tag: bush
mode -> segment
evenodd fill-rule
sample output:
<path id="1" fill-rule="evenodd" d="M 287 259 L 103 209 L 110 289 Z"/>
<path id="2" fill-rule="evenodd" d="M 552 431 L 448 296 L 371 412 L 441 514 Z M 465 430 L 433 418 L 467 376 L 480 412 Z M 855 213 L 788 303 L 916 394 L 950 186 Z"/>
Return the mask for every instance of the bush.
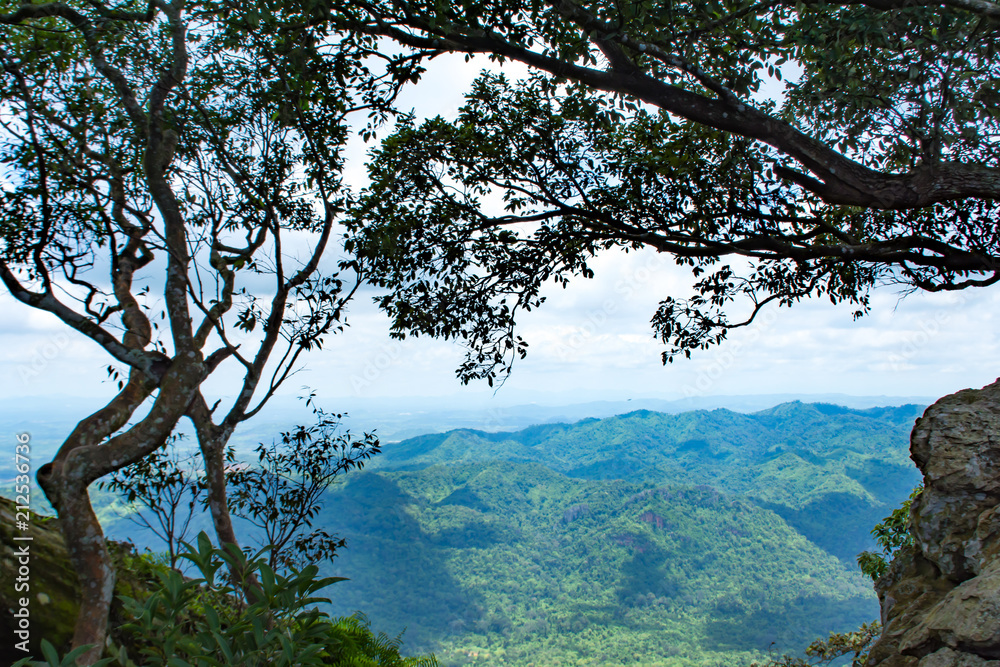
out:
<path id="1" fill-rule="evenodd" d="M 274 572 L 261 553 L 249 560 L 238 548 L 217 549 L 203 532 L 199 535 L 195 547 L 188 545 L 179 555 L 193 563 L 201 577 L 187 580 L 180 572 L 166 567 L 152 569 L 156 579 L 145 599 L 122 597 L 128 620 L 119 630 L 124 642 L 109 649 L 110 656 L 97 664 L 127 667 L 218 667 L 222 665 L 285 667 L 333 666 L 368 667 L 437 667 L 434 656 L 405 658 L 400 655 L 401 638 L 373 633 L 363 615 L 333 619 L 314 607 L 318 603 L 330 601 L 316 593 L 343 578 L 319 578 L 314 564 L 284 575 Z M 241 583 L 226 580 L 229 564 L 260 582 L 254 601 L 246 598 Z M 60 658 L 50 644 L 42 642 L 45 661 L 37 664 L 58 667 L 73 665 L 79 649 Z M 31 665 L 30 660 L 21 660 L 15 667 Z"/>
<path id="2" fill-rule="evenodd" d="M 875 583 L 886 572 L 896 552 L 903 546 L 909 546 L 913 544 L 913 537 L 911 531 L 910 506 L 923 489 L 922 485 L 915 488 L 907 500 L 880 523 L 875 526 L 871 532 L 882 552 L 865 551 L 858 555 L 857 561 L 863 573 L 869 576 Z"/>
<path id="3" fill-rule="evenodd" d="M 882 632 L 879 622 L 865 623 L 856 631 L 844 633 L 831 633 L 828 639 L 814 641 L 805 651 L 807 658 L 802 658 L 786 655 L 771 658 L 767 663 L 753 663 L 750 667 L 814 667 L 818 665 L 843 664 L 847 667 L 862 667 L 866 663 L 869 651 Z M 849 663 L 839 662 L 848 659 Z"/>

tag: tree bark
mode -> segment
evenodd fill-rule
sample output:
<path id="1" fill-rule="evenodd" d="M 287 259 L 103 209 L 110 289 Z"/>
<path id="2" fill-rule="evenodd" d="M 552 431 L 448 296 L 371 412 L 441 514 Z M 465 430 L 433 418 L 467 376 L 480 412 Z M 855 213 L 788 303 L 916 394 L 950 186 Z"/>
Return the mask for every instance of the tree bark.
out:
<path id="1" fill-rule="evenodd" d="M 220 548 L 232 545 L 239 550 L 240 546 L 228 507 L 227 485 L 225 465 L 225 448 L 232 433 L 232 428 L 215 425 L 211 418 L 211 413 L 200 393 L 192 402 L 187 414 L 195 428 L 205 467 L 209 509 Z M 258 580 L 246 571 L 230 564 L 230 575 L 233 585 L 242 589 L 247 599 L 251 601 L 259 600 L 262 591 Z"/>
<path id="2" fill-rule="evenodd" d="M 162 444 L 184 414 L 195 390 L 204 378 L 203 362 L 196 356 L 183 362 L 175 361 L 158 388 L 140 372 L 133 370 L 126 385 L 105 407 L 81 421 L 63 444 L 53 461 L 38 470 L 38 482 L 57 512 L 68 551 L 81 582 L 81 608 L 74 631 L 72 647 L 91 646 L 78 660 L 79 665 L 91 665 L 99 659 L 104 650 L 108 629 L 107 624 L 113 595 L 115 572 L 105 545 L 104 533 L 90 503 L 88 488 L 92 482 L 145 456 Z M 158 395 L 148 414 L 135 425 L 120 433 L 140 405 L 156 388 Z"/>
<path id="3" fill-rule="evenodd" d="M 72 647 L 92 646 L 77 659 L 79 665 L 91 665 L 100 659 L 104 650 L 116 576 L 115 570 L 106 546 L 103 531 L 91 505 L 86 485 L 74 475 L 57 474 L 43 475 L 52 468 L 45 466 L 39 472 L 39 482 L 47 496 L 57 508 L 62 533 L 79 580 L 81 593 L 80 606 L 72 641 Z"/>

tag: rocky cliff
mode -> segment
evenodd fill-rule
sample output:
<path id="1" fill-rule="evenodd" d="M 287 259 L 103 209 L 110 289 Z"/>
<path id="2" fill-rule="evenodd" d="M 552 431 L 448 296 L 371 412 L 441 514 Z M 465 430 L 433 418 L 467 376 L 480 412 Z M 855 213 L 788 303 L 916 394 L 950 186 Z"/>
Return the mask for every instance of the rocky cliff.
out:
<path id="1" fill-rule="evenodd" d="M 11 664 L 29 655 L 39 660 L 42 656 L 40 645 L 42 638 L 46 639 L 62 653 L 69 649 L 79 606 L 79 585 L 56 518 L 31 514 L 27 531 L 17 530 L 19 516 L 14 502 L 0 496 L 0 637 L 0 666 Z M 141 599 L 147 595 L 153 574 L 128 543 L 107 542 L 117 570 L 115 593 Z M 111 637 L 120 644 L 129 642 L 120 632 L 122 608 L 116 597 L 111 613 Z"/>
<path id="2" fill-rule="evenodd" d="M 910 508 L 916 545 L 900 551 L 887 572 L 875 585 L 881 602 L 883 634 L 869 654 L 867 667 L 1000 667 L 1000 469 L 1000 380 L 979 390 L 967 390 L 945 397 L 929 407 L 917 422 L 911 436 L 911 456 L 924 475 L 924 490 Z"/>
<path id="3" fill-rule="evenodd" d="M 61 649 L 68 647 L 78 610 L 79 589 L 76 574 L 70 563 L 67 550 L 55 519 L 32 514 L 28 520 L 28 531 L 17 530 L 17 516 L 15 503 L 0 496 L 0 602 L 0 629 L 3 633 L 3 640 L 0 644 L 0 664 L 11 664 L 29 653 L 40 658 L 39 641 L 44 637 Z"/>

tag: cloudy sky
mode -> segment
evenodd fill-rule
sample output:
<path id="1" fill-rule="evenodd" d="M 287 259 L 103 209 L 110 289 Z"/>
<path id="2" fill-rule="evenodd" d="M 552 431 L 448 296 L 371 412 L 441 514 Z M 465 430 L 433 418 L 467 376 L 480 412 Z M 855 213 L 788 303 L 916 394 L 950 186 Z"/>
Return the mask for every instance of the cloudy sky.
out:
<path id="1" fill-rule="evenodd" d="M 522 319 L 522 332 L 531 349 L 493 399 L 504 404 L 527 402 L 561 403 L 585 400 L 782 393 L 917 396 L 936 397 L 962 388 L 986 385 L 1000 375 L 1000 357 L 994 315 L 1000 305 L 1000 290 L 982 290 L 953 295 L 914 294 L 902 300 L 890 288 L 876 292 L 871 315 L 853 322 L 850 308 L 817 300 L 789 309 L 770 308 L 751 328 L 734 333 L 726 344 L 663 367 L 659 359 L 664 346 L 654 339 L 648 322 L 659 300 L 668 295 L 686 296 L 686 276 L 654 253 L 604 255 L 594 263 L 597 278 L 549 290 L 547 304 Z M 459 395 L 468 398 L 490 394 L 485 384 L 462 387 L 452 372 L 462 360 L 463 349 L 452 343 L 425 339 L 394 341 L 388 337 L 388 320 L 369 302 L 370 292 L 356 301 L 348 314 L 349 329 L 329 340 L 324 350 L 307 357 L 304 370 L 286 385 L 290 394 L 307 384 L 329 399 Z M 102 396 L 112 393 L 104 369 L 109 360 L 96 346 L 67 332 L 52 318 L 20 305 L 5 294 L 0 301 L 5 316 L 0 327 L 0 368 L 7 381 L 0 385 L 3 397 Z M 211 387 L 219 394 L 227 394 L 225 378 Z"/>
<path id="2" fill-rule="evenodd" d="M 914 396 L 936 397 L 965 387 L 980 387 L 1000 376 L 1000 352 L 994 318 L 1000 304 L 1000 290 L 980 290 L 948 295 L 913 294 L 902 300 L 891 288 L 876 292 L 870 316 L 853 322 L 850 308 L 816 300 L 790 309 L 771 308 L 752 328 L 735 333 L 723 346 L 664 367 L 659 361 L 663 346 L 654 339 L 648 322 L 660 300 L 667 296 L 688 297 L 689 276 L 663 257 L 651 253 L 607 254 L 593 264 L 597 278 L 549 290 L 547 304 L 523 318 L 521 331 L 531 350 L 492 400 L 506 404 L 529 402 L 564 403 L 584 400 L 784 393 Z M 462 358 L 463 350 L 452 343 L 423 339 L 400 342 L 389 340 L 387 320 L 370 303 L 370 291 L 351 306 L 348 331 L 331 339 L 322 352 L 308 355 L 304 369 L 285 388 L 294 395 L 306 384 L 328 398 L 376 399 L 380 397 L 439 396 L 444 403 L 493 395 L 485 383 L 464 388 L 453 375 Z M 106 374 L 107 357 L 94 345 L 70 333 L 54 319 L 23 306 L 4 293 L 0 297 L 0 398 L 35 397 L 41 402 L 54 395 L 98 397 L 112 394 Z M 441 60 L 407 101 L 423 116 L 453 114 L 476 70 L 459 64 L 461 59 Z M 363 179 L 363 163 L 357 160 L 349 176 L 357 184 Z M 212 390 L 226 395 L 227 378 L 213 383 Z M 359 143 L 354 154 L 364 155 Z"/>

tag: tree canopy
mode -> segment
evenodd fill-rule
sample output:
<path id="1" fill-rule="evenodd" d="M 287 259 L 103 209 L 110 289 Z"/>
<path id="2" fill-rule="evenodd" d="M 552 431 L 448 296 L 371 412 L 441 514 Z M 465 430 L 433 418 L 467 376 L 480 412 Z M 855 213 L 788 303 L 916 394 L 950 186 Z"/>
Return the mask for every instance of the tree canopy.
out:
<path id="1" fill-rule="evenodd" d="M 75 568 L 87 583 L 73 645 L 95 645 L 81 660 L 92 664 L 103 648 L 114 577 L 86 488 L 100 477 L 143 459 L 163 443 L 183 417 L 192 421 L 204 456 L 210 508 L 221 543 L 237 542 L 227 510 L 223 455 L 226 443 L 237 425 L 255 414 L 295 369 L 302 352 L 321 347 L 325 337 L 343 326 L 343 309 L 363 279 L 359 266 L 350 260 L 321 262 L 351 196 L 341 186 L 344 146 L 354 122 L 374 128 L 389 112 L 399 85 L 407 80 L 408 58 L 380 57 L 376 38 L 331 33 L 292 8 L 181 0 L 113 3 L 72 1 L 37 3 L 4 2 L 0 7 L 0 123 L 0 162 L 3 166 L 0 223 L 0 280 L 16 300 L 52 315 L 106 351 L 119 391 L 106 405 L 81 421 L 64 442 L 54 460 L 38 470 L 39 482 L 58 513 Z M 228 364 L 238 379 L 227 405 L 211 404 L 204 384 Z"/>
<path id="2" fill-rule="evenodd" d="M 1000 280 L 995 220 L 1000 186 L 997 145 L 1000 71 L 996 59 L 1000 6 L 987 2 L 810 2 L 737 0 L 720 2 L 461 2 L 449 6 L 388 0 L 328 9 L 328 20 L 368 34 L 389 36 L 424 56 L 451 51 L 525 63 L 532 75 L 519 81 L 483 74 L 456 119 L 404 123 L 370 164 L 373 185 L 358 215 L 357 248 L 370 256 L 388 293 L 382 305 L 394 315 L 396 331 L 465 338 L 475 350 L 459 371 L 463 378 L 491 377 L 525 349 L 513 328 L 517 310 L 538 306 L 541 282 L 591 276 L 588 260 L 605 248 L 651 248 L 671 255 L 694 273 L 694 295 L 665 295 L 651 322 L 665 345 L 664 361 L 723 340 L 729 329 L 746 324 L 770 301 L 788 305 L 814 294 L 854 305 L 857 316 L 867 312 L 869 289 L 885 282 L 933 292 L 991 285 Z"/>
<path id="3" fill-rule="evenodd" d="M 691 298 L 666 295 L 652 321 L 668 348 L 664 360 L 719 341 L 772 301 L 788 305 L 816 293 L 867 310 L 869 289 L 885 281 L 937 292 L 997 283 L 997 148 L 1000 78 L 995 56 L 1000 6 L 985 0 L 639 2 L 322 0 L 234 3 L 229 0 L 80 0 L 26 3 L 0 3 L 0 162 L 3 166 L 0 223 L 0 281 L 23 304 L 48 312 L 101 347 L 122 370 L 118 395 L 79 424 L 38 478 L 60 515 L 77 570 L 90 579 L 74 644 L 102 644 L 112 576 L 86 489 L 95 479 L 151 454 L 185 417 L 193 422 L 207 466 L 210 503 L 221 542 L 236 541 L 226 510 L 222 452 L 236 425 L 253 416 L 294 370 L 300 357 L 343 324 L 343 308 L 366 277 L 389 290 L 381 304 L 395 317 L 393 330 L 463 338 L 473 351 L 460 375 L 490 378 L 526 347 L 513 330 L 518 311 L 540 305 L 542 283 L 590 276 L 589 259 L 602 250 L 650 248 L 670 254 L 697 278 Z M 457 119 L 404 122 L 371 159 L 372 188 L 358 199 L 342 187 L 343 149 L 355 117 L 366 138 L 390 115 L 400 86 L 419 77 L 424 61 L 449 51 L 523 62 L 533 74 L 520 82 L 484 74 Z M 236 398 L 220 410 L 202 389 L 224 364 L 240 369 Z M 321 262 L 341 221 L 352 225 L 348 257 L 336 270 Z M 769 98 L 765 84 L 789 77 L 781 99 Z M 734 303 L 748 300 L 746 319 L 731 319 Z"/>

